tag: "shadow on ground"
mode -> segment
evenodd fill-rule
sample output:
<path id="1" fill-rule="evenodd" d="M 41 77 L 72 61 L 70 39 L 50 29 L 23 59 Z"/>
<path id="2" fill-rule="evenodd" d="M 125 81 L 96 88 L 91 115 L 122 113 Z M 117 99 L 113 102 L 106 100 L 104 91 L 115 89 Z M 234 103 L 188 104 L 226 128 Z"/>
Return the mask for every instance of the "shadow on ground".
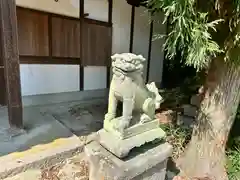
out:
<path id="1" fill-rule="evenodd" d="M 103 101 L 100 100 L 98 101 L 81 103 L 77 104 L 66 104 L 63 106 L 57 108 L 53 108 L 49 109 L 47 113 L 51 114 L 55 119 L 61 123 L 66 127 L 73 133 L 78 136 L 85 136 L 90 134 L 99 130 L 103 127 L 103 122 L 104 116 L 107 110 L 107 104 Z"/>
<path id="2" fill-rule="evenodd" d="M 102 128 L 104 115 L 106 113 L 107 105 L 104 100 L 95 99 L 95 100 L 84 101 L 78 102 L 71 102 L 55 104 L 40 106 L 32 106 L 23 108 L 24 131 L 10 128 L 8 121 L 8 117 L 7 108 L 1 108 L 0 111 L 0 156 L 2 156 L 13 153 L 18 153 L 23 152 L 37 146 L 38 147 L 42 145 L 53 144 L 58 144 L 59 141 L 71 139 L 72 140 L 73 138 L 77 139 L 76 135 L 79 136 L 85 136 L 97 131 Z"/>

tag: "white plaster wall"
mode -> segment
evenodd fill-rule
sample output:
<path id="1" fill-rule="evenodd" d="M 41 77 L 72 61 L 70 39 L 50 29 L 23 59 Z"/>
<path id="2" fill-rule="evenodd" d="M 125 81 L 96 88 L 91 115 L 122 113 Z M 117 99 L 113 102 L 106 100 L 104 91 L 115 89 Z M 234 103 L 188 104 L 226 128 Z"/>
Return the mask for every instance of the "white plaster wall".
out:
<path id="1" fill-rule="evenodd" d="M 113 0 L 113 30 L 112 49 L 112 53 L 118 53 L 129 52 L 130 30 L 131 18 L 131 6 L 128 4 L 127 4 L 126 0 Z"/>
<path id="2" fill-rule="evenodd" d="M 112 38 L 112 54 L 118 53 L 122 53 L 129 52 L 130 33 L 131 19 L 131 6 L 128 4 L 127 4 L 126 0 L 113 0 L 113 7 L 112 18 L 113 23 Z M 112 71 L 110 71 L 110 75 L 112 78 Z"/>
<path id="3" fill-rule="evenodd" d="M 64 92 L 79 91 L 79 66 L 77 65 L 51 65 L 25 64 L 21 64 L 20 66 L 21 86 L 22 94 L 23 96 L 40 94 L 57 93 Z"/>
<path id="4" fill-rule="evenodd" d="M 79 0 L 60 0 L 57 2 L 54 1 L 56 0 L 16 0 L 16 4 L 19 6 L 34 9 L 49 12 L 60 14 L 73 17 L 79 17 Z M 87 1 L 89 0 L 85 0 Z"/>
<path id="5" fill-rule="evenodd" d="M 108 0 L 85 0 L 84 3 L 84 9 L 85 13 L 87 13 L 89 14 L 88 18 L 94 19 L 107 22 L 108 20 Z"/>
<path id="6" fill-rule="evenodd" d="M 92 66 L 86 66 L 88 67 L 84 67 L 84 90 L 104 89 L 105 87 L 106 89 L 106 67 Z M 94 19 L 102 21 L 108 22 L 108 0 L 86 0 L 84 6 L 85 13 L 87 13 L 89 14 L 88 18 Z"/>
<path id="7" fill-rule="evenodd" d="M 146 8 L 142 7 L 136 7 L 135 10 L 135 17 L 133 47 L 133 53 L 137 54 L 141 54 L 147 59 L 145 65 L 144 73 L 144 77 L 146 80 L 147 70 L 147 64 L 150 63 L 149 76 L 149 82 L 153 82 L 161 83 L 162 79 L 162 73 L 164 54 L 162 50 L 162 46 L 164 42 L 165 41 L 161 40 L 152 41 L 151 58 L 151 60 L 148 59 L 149 38 L 150 32 L 150 22 L 149 15 L 146 11 Z M 160 14 L 154 18 L 158 20 L 159 21 L 154 23 L 153 29 L 153 33 L 159 33 L 164 34 L 166 28 L 164 27 L 166 26 L 161 23 L 162 22 L 163 14 Z"/>
<path id="8" fill-rule="evenodd" d="M 152 42 L 151 59 L 150 66 L 149 81 L 153 81 L 159 83 L 161 83 L 162 79 L 163 66 L 164 54 L 163 47 L 162 47 L 164 43 L 164 39 L 159 39 Z M 153 18 L 159 20 L 154 22 L 153 31 L 154 34 L 165 34 L 166 32 L 166 25 L 161 23 L 164 17 L 165 16 L 161 13 L 162 14 L 157 14 L 159 15 Z"/>
<path id="9" fill-rule="evenodd" d="M 20 65 L 22 96 L 30 95 L 43 94 L 64 92 L 79 91 L 79 65 L 68 66 L 70 65 L 24 65 Z M 53 0 L 16 0 L 16 4 L 20 6 L 43 11 L 74 17 L 79 17 L 79 0 L 59 0 L 57 3 Z M 101 89 L 106 88 L 106 67 L 84 67 L 84 90 Z M 108 21 L 108 0 L 85 0 L 85 13 L 89 13 L 89 18 L 95 19 L 103 21 Z"/>
<path id="10" fill-rule="evenodd" d="M 22 95 L 28 95 L 41 94 L 76 91 L 79 91 L 79 65 L 20 65 L 21 73 Z M 113 0 L 113 31 L 112 54 L 117 53 L 129 52 L 130 33 L 131 15 L 131 6 L 127 4 L 126 0 Z M 53 0 L 16 0 L 17 5 L 30 8 L 55 13 L 73 17 L 79 17 L 79 0 L 60 0 L 56 2 Z M 148 50 L 149 27 L 147 15 L 144 12 L 144 8 L 136 8 L 135 21 L 135 27 L 133 47 L 134 53 L 141 54 L 147 58 Z M 106 67 L 89 67 L 84 67 L 84 90 L 97 89 L 101 89 L 106 87 Z M 150 63 L 150 81 L 154 81 L 158 82 L 161 81 L 162 71 L 161 66 L 162 68 L 163 53 L 161 50 L 162 41 L 155 41 L 152 46 L 152 59 Z M 89 13 L 89 18 L 91 18 L 103 21 L 108 21 L 108 0 L 85 0 L 85 13 Z M 162 25 L 158 25 L 153 28 L 159 32 L 165 29 Z"/>
<path id="11" fill-rule="evenodd" d="M 149 40 L 150 30 L 149 15 L 146 11 L 146 8 L 142 7 L 136 7 L 135 10 L 135 20 L 134 27 L 133 46 L 133 53 L 142 55 L 146 58 L 146 62 L 144 67 L 144 77 L 146 80 L 147 68 L 148 58 Z"/>
<path id="12" fill-rule="evenodd" d="M 106 88 L 106 67 L 92 66 L 86 66 L 88 67 L 84 67 L 84 90 L 102 89 Z"/>
<path id="13" fill-rule="evenodd" d="M 112 16 L 113 26 L 112 35 L 113 33 L 112 42 L 112 54 L 118 53 L 129 52 L 130 31 L 131 17 L 131 6 L 124 0 L 113 0 L 113 9 Z M 91 18 L 104 21 L 108 21 L 108 0 L 88 0 L 86 1 L 85 2 L 85 13 L 89 13 L 89 18 Z M 94 77 L 97 72 L 99 77 L 101 79 L 102 79 L 95 83 L 95 88 L 105 88 L 106 86 L 106 68 L 100 67 L 89 67 L 85 68 L 85 74 L 84 78 L 85 78 L 87 82 L 85 82 L 84 89 L 94 89 L 93 84 L 91 79 L 90 81 L 90 77 Z M 102 82 L 101 86 L 98 82 Z M 105 77 L 104 81 L 103 77 Z"/>

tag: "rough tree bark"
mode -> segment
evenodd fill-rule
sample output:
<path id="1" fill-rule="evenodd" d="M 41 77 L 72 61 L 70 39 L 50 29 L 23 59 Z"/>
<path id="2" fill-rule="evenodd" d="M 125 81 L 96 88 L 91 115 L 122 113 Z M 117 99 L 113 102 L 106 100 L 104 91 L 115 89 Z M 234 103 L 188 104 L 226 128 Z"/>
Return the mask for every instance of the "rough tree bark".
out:
<path id="1" fill-rule="evenodd" d="M 209 177 L 212 180 L 228 180 L 225 167 L 225 148 L 229 133 L 234 120 L 240 99 L 240 69 L 237 65 L 224 62 L 223 57 L 217 57 L 212 63 L 209 70 L 205 87 L 205 93 L 197 118 L 197 123 L 194 128 L 191 140 L 183 156 L 179 159 L 178 164 L 183 176 L 188 177 L 189 179 Z"/>

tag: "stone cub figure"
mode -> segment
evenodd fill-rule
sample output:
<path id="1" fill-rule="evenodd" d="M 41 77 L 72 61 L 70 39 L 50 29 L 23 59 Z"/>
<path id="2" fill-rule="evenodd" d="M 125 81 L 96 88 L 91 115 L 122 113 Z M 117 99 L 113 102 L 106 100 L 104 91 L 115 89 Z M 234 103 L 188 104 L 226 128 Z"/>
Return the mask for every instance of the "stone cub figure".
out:
<path id="1" fill-rule="evenodd" d="M 118 101 L 122 101 L 123 107 L 122 118 L 121 116 L 120 122 L 117 123 L 114 128 L 121 132 L 125 129 L 129 127 L 132 116 L 133 111 L 140 113 L 140 117 L 139 122 L 142 123 L 156 119 L 155 118 L 155 110 L 160 107 L 160 105 L 163 99 L 160 95 L 156 86 L 154 82 L 150 84 L 145 85 L 143 77 L 143 71 L 144 65 L 143 65 L 146 60 L 142 55 L 137 55 L 130 53 L 124 53 L 120 54 L 116 54 L 112 56 L 112 67 L 113 75 L 110 87 L 109 94 L 109 98 L 108 111 L 105 117 L 105 121 L 110 121 L 116 118 L 116 114 Z"/>

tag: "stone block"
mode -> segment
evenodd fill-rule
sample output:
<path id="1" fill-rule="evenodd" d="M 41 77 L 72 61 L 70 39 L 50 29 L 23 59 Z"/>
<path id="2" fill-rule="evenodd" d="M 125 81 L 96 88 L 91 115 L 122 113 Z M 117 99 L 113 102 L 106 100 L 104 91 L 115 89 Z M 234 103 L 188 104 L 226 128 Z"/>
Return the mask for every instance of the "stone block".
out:
<path id="1" fill-rule="evenodd" d="M 197 113 L 198 108 L 194 106 L 187 104 L 185 105 L 183 105 L 183 112 L 184 110 L 183 114 L 186 116 L 195 117 Z"/>
<path id="2" fill-rule="evenodd" d="M 166 175 L 166 167 L 168 159 L 172 152 L 172 146 L 167 143 L 163 143 L 153 144 L 153 143 L 145 145 L 135 149 L 131 152 L 127 158 L 121 159 L 118 158 L 108 151 L 98 143 L 94 141 L 89 144 L 85 146 L 85 153 L 89 162 L 90 167 L 90 173 L 89 180 L 164 180 Z"/>
<path id="3" fill-rule="evenodd" d="M 198 107 L 200 106 L 201 101 L 201 97 L 198 93 L 197 95 L 193 95 L 190 100 L 191 105 Z"/>
<path id="4" fill-rule="evenodd" d="M 181 115 L 179 114 L 177 117 L 177 123 L 178 125 L 182 125 L 186 127 L 192 127 L 193 126 L 195 122 L 195 118 L 187 116 Z"/>
<path id="5" fill-rule="evenodd" d="M 112 153 L 118 157 L 121 158 L 126 157 L 131 150 L 136 147 L 139 147 L 144 144 L 150 142 L 164 139 L 166 137 L 166 133 L 160 128 L 156 128 L 151 130 L 126 139 L 121 139 L 116 136 L 114 136 L 111 132 L 107 132 L 107 131 L 103 129 L 98 132 L 98 142 Z"/>
<path id="6" fill-rule="evenodd" d="M 161 125 L 162 124 L 169 124 L 174 122 L 176 118 L 177 113 L 175 112 L 177 111 L 170 110 L 166 110 L 168 111 L 164 111 L 160 113 L 157 113 L 156 116 L 158 119 Z"/>
<path id="7" fill-rule="evenodd" d="M 110 122 L 107 120 L 104 121 L 104 129 L 109 132 L 110 132 L 114 135 L 121 139 L 126 139 L 132 137 L 150 130 L 158 128 L 160 126 L 159 121 L 158 119 L 153 120 L 148 122 L 142 123 L 138 123 L 131 125 L 122 132 L 120 132 L 114 128 L 114 124 L 115 124 L 122 121 L 121 118 L 123 117 L 120 117 L 116 118 Z M 132 119 L 133 123 L 137 121 L 139 121 L 140 118 L 137 116 Z"/>

